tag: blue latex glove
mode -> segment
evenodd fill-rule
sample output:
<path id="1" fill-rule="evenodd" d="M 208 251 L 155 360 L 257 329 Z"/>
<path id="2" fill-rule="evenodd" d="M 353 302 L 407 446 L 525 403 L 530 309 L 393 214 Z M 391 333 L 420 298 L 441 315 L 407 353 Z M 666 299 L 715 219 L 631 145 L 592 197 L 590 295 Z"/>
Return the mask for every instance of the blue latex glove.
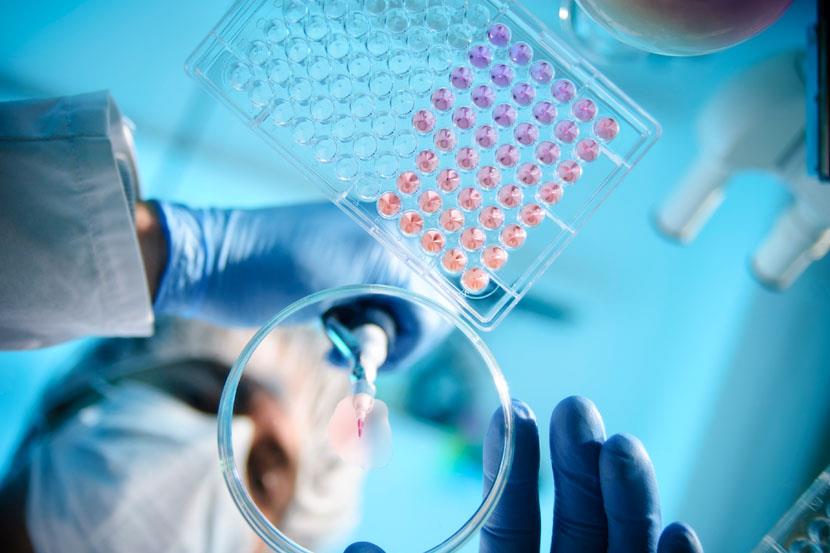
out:
<path id="1" fill-rule="evenodd" d="M 591 401 L 578 397 L 570 397 L 560 402 L 551 415 L 550 443 L 555 489 L 552 553 L 703 553 L 703 549 L 694 531 L 683 523 L 672 523 L 660 533 L 661 518 L 658 492 L 653 466 L 642 444 L 632 435 L 616 435 L 606 440 L 602 418 Z M 514 400 L 515 440 L 514 460 L 506 488 L 496 508 L 481 532 L 480 551 L 488 553 L 518 553 L 539 552 L 541 532 L 538 480 L 540 455 L 538 430 L 534 414 L 526 404 Z M 504 432 L 502 411 L 498 409 L 493 415 L 484 444 L 484 492 L 489 492 L 500 465 Z M 345 553 L 383 553 L 383 549 L 362 541 L 347 548 Z"/>
<path id="2" fill-rule="evenodd" d="M 240 326 L 260 326 L 282 309 L 298 299 L 326 288 L 357 283 L 386 284 L 409 289 L 423 285 L 406 266 L 393 257 L 372 237 L 337 208 L 329 202 L 248 210 L 234 209 L 194 209 L 182 205 L 153 201 L 168 243 L 168 261 L 155 298 L 155 312 L 205 320 L 221 325 Z M 396 336 L 391 348 L 387 364 L 396 363 L 413 351 L 440 324 L 424 311 L 404 302 L 388 301 L 383 304 L 396 323 Z"/>
<path id="3" fill-rule="evenodd" d="M 571 397 L 562 401 L 552 412 L 550 430 L 551 458 L 555 489 L 552 553 L 702 553 L 703 549 L 694 531 L 682 523 L 671 524 L 661 532 L 661 516 L 658 490 L 653 467 L 646 451 L 638 439 L 630 435 L 618 434 L 606 440 L 602 417 L 591 401 L 578 397 Z M 540 543 L 540 517 L 538 487 L 538 475 L 540 459 L 538 431 L 534 415 L 526 404 L 514 400 L 513 408 L 516 425 L 516 441 L 513 465 L 506 489 L 496 509 L 482 531 L 480 551 L 502 553 L 538 551 Z M 502 449 L 503 431 L 503 414 L 498 410 L 493 416 L 484 447 L 485 490 L 489 490 L 498 469 Z"/>

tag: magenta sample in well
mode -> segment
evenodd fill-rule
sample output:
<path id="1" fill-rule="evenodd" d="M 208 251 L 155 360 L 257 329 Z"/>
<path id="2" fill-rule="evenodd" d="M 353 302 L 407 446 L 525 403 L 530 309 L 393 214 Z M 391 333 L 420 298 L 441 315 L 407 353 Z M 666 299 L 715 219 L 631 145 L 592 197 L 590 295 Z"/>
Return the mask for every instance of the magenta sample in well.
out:
<path id="1" fill-rule="evenodd" d="M 463 106 L 456 109 L 452 117 L 454 124 L 459 128 L 463 130 L 469 130 L 474 126 L 476 119 L 476 115 L 474 110 L 465 106 Z"/>
<path id="2" fill-rule="evenodd" d="M 581 121 L 586 122 L 590 121 L 596 116 L 597 110 L 596 104 L 591 99 L 583 98 L 574 103 L 572 110 L 574 117 Z"/>
<path id="3" fill-rule="evenodd" d="M 619 132 L 619 125 L 615 119 L 608 117 L 598 119 L 594 126 L 594 132 L 599 138 L 605 141 L 610 141 L 614 139 Z"/>
<path id="4" fill-rule="evenodd" d="M 495 157 L 499 164 L 500 164 L 504 167 L 512 167 L 517 164 L 520 156 L 519 150 L 514 146 L 510 144 L 503 144 L 497 148 Z"/>
<path id="5" fill-rule="evenodd" d="M 549 141 L 543 141 L 537 146 L 535 154 L 538 161 L 544 164 L 550 164 L 554 163 L 559 159 L 561 152 L 559 145 Z"/>
<path id="6" fill-rule="evenodd" d="M 514 77 L 514 72 L 512 68 L 505 64 L 495 64 L 491 69 L 490 76 L 493 83 L 500 87 L 506 87 L 511 83 Z"/>
<path id="7" fill-rule="evenodd" d="M 483 125 L 475 131 L 475 140 L 478 145 L 483 148 L 490 148 L 494 146 L 497 140 L 497 133 L 490 125 Z"/>
<path id="8" fill-rule="evenodd" d="M 562 120 L 555 125 L 554 132 L 556 138 L 565 143 L 571 143 L 578 137 L 579 131 L 579 127 L 574 121 L 568 120 Z"/>
<path id="9" fill-rule="evenodd" d="M 490 41 L 494 46 L 501 47 L 507 46 L 509 43 L 512 35 L 510 30 L 506 25 L 499 23 L 491 25 L 487 32 L 488 37 Z"/>
<path id="10" fill-rule="evenodd" d="M 560 79 L 555 81 L 551 87 L 551 93 L 556 100 L 561 103 L 566 103 L 571 101 L 574 97 L 576 92 L 576 88 L 573 82 L 567 79 Z"/>
<path id="11" fill-rule="evenodd" d="M 435 125 L 436 120 L 434 114 L 427 110 L 419 110 L 413 115 L 412 120 L 413 127 L 418 131 L 422 133 L 427 133 L 432 131 Z"/>
<path id="12" fill-rule="evenodd" d="M 459 66 L 452 70 L 450 76 L 450 81 L 453 86 L 459 89 L 467 89 L 471 86 L 474 77 L 471 70 L 467 67 L 463 66 Z"/>
<path id="13" fill-rule="evenodd" d="M 437 149 L 444 152 L 450 151 L 455 147 L 457 140 L 454 132 L 450 129 L 442 128 L 437 131 L 434 136 L 434 143 Z"/>
<path id="14" fill-rule="evenodd" d="M 546 84 L 550 82 L 554 75 L 554 68 L 549 62 L 542 60 L 534 62 L 531 66 L 530 71 L 531 78 L 535 81 L 541 84 Z"/>
<path id="15" fill-rule="evenodd" d="M 578 142 L 575 148 L 575 151 L 578 157 L 584 161 L 589 162 L 593 161 L 598 157 L 600 149 L 598 142 L 589 138 L 588 139 L 584 139 Z"/>
<path id="16" fill-rule="evenodd" d="M 495 93 L 492 88 L 485 85 L 479 85 L 474 88 L 471 93 L 471 97 L 474 104 L 478 107 L 484 109 L 491 107 L 495 100 Z"/>
<path id="17" fill-rule="evenodd" d="M 503 103 L 496 106 L 493 110 L 493 120 L 499 125 L 503 127 L 509 127 L 515 123 L 517 116 L 516 110 L 510 104 Z"/>
<path id="18" fill-rule="evenodd" d="M 557 115 L 557 109 L 551 102 L 545 101 L 541 101 L 534 106 L 533 111 L 534 118 L 541 123 L 546 125 L 552 123 L 555 119 Z"/>
<path id="19" fill-rule="evenodd" d="M 509 58 L 515 63 L 519 65 L 527 65 L 533 57 L 533 49 L 525 42 L 516 42 L 509 47 Z"/>
<path id="20" fill-rule="evenodd" d="M 475 45 L 470 48 L 468 55 L 469 60 L 472 65 L 478 68 L 486 68 L 492 61 L 492 52 L 489 47 L 482 45 Z"/>
<path id="21" fill-rule="evenodd" d="M 452 108 L 454 104 L 455 98 L 452 92 L 448 89 L 443 87 L 434 91 L 431 98 L 432 103 L 435 108 L 441 111 L 446 111 Z"/>
<path id="22" fill-rule="evenodd" d="M 472 170 L 478 165 L 479 159 L 478 151 L 469 147 L 464 147 L 459 149 L 456 155 L 456 162 L 461 169 L 468 170 Z"/>
<path id="23" fill-rule="evenodd" d="M 525 146 L 531 146 L 539 137 L 539 131 L 537 127 L 529 123 L 520 123 L 514 130 L 514 137 L 519 143 Z"/>

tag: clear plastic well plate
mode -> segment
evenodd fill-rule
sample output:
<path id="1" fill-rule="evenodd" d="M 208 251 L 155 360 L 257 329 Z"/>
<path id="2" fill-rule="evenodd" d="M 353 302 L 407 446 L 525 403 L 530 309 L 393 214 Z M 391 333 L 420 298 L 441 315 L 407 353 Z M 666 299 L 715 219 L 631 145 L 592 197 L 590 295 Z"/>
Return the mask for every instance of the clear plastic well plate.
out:
<path id="1" fill-rule="evenodd" d="M 327 194 L 329 198 L 438 289 L 479 328 L 491 329 L 506 315 L 563 249 L 589 216 L 660 135 L 657 123 L 586 61 L 565 46 L 519 3 L 490 0 L 329 0 L 323 1 L 243 0 L 236 3 L 188 59 L 188 71 Z"/>

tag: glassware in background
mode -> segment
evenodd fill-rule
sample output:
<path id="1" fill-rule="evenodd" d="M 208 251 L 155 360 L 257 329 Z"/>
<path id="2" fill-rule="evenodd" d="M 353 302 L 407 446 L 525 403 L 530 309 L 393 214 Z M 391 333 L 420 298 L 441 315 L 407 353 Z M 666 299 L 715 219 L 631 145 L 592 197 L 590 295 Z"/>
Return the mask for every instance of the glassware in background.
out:
<path id="1" fill-rule="evenodd" d="M 752 553 L 827 553 L 830 549 L 830 468 L 828 466 L 764 538 Z"/>

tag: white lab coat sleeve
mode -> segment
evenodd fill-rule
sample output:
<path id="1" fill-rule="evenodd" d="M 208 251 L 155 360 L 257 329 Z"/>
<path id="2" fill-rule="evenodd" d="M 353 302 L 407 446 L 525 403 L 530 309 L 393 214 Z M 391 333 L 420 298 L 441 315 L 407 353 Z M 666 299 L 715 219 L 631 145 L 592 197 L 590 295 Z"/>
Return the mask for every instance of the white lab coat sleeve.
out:
<path id="1" fill-rule="evenodd" d="M 40 347 L 83 336 L 143 336 L 152 333 L 152 308 L 133 220 L 134 192 L 137 186 L 131 143 L 122 118 L 109 93 L 101 92 L 54 99 L 0 103 L 0 349 L 24 349 Z"/>

